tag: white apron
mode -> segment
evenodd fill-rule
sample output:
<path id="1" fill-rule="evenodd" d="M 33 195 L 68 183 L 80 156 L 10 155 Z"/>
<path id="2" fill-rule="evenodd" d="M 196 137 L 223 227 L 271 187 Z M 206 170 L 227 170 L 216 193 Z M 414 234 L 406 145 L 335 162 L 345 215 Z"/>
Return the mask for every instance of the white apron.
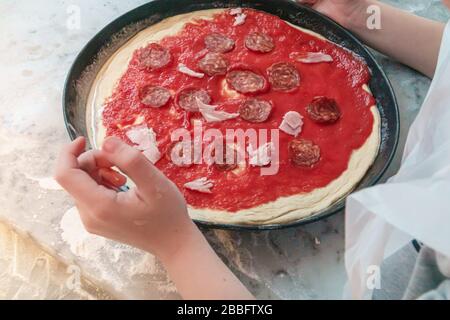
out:
<path id="1" fill-rule="evenodd" d="M 373 287 L 376 283 L 376 276 L 382 261 L 404 246 L 413 239 L 417 239 L 441 254 L 450 257 L 450 22 L 445 29 L 440 51 L 436 72 L 423 105 L 409 132 L 399 172 L 386 183 L 357 192 L 348 197 L 346 204 L 346 267 L 349 280 L 344 294 L 344 298 L 363 299 L 370 299 Z"/>

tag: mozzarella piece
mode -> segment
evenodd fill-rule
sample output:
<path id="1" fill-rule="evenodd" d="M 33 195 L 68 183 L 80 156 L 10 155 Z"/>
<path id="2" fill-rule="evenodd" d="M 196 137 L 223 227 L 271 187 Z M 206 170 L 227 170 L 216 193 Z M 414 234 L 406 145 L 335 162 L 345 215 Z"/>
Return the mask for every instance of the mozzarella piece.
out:
<path id="1" fill-rule="evenodd" d="M 204 77 L 204 73 L 200 73 L 193 70 L 189 68 L 183 64 L 179 64 L 177 70 L 182 73 L 192 77 L 198 78 L 202 78 Z"/>
<path id="2" fill-rule="evenodd" d="M 290 54 L 290 58 L 294 59 L 299 62 L 311 64 L 313 63 L 332 62 L 333 62 L 333 58 L 330 55 L 319 52 L 308 52 L 302 53 L 298 52 L 294 52 Z"/>
<path id="3" fill-rule="evenodd" d="M 248 145 L 247 151 L 249 155 L 249 164 L 252 166 L 264 166 L 268 165 L 271 161 L 271 157 L 272 151 L 274 147 L 272 142 L 264 144 L 257 149 L 255 150 L 251 144 Z"/>
<path id="4" fill-rule="evenodd" d="M 155 147 L 152 147 L 143 151 L 143 155 L 151 162 L 154 164 L 155 164 L 161 159 L 162 155 L 159 150 L 157 146 L 153 146 Z"/>
<path id="5" fill-rule="evenodd" d="M 152 128 L 149 129 L 148 127 L 144 125 L 145 126 L 137 126 L 130 129 L 126 132 L 126 136 L 135 144 L 137 149 L 143 151 L 149 148 L 154 144 L 156 143 L 156 135 Z"/>
<path id="6" fill-rule="evenodd" d="M 303 125 L 303 117 L 297 112 L 293 111 L 289 111 L 284 115 L 283 120 L 279 127 L 279 129 L 288 134 L 296 137 L 301 133 Z"/>
<path id="7" fill-rule="evenodd" d="M 202 58 L 209 52 L 208 49 L 207 50 L 206 48 L 198 52 L 195 56 L 195 58 L 196 60 Z"/>
<path id="8" fill-rule="evenodd" d="M 205 177 L 203 177 L 184 184 L 184 187 L 188 189 L 204 193 L 212 193 L 210 189 L 214 186 L 213 182 L 212 182 Z"/>
<path id="9" fill-rule="evenodd" d="M 239 26 L 244 24 L 246 20 L 247 16 L 245 13 L 240 13 L 242 14 L 239 14 L 235 16 L 235 20 L 233 24 L 233 26 Z"/>
<path id="10" fill-rule="evenodd" d="M 227 113 L 229 112 L 214 110 L 218 107 L 217 106 L 205 104 L 201 100 L 197 99 L 197 103 L 199 111 L 207 122 L 219 122 L 230 119 L 236 118 L 240 115 L 237 113 Z"/>
<path id="11" fill-rule="evenodd" d="M 233 8 L 229 10 L 229 14 L 232 15 L 237 15 L 242 13 L 242 8 L 238 8 L 240 7 L 236 8 Z"/>
<path id="12" fill-rule="evenodd" d="M 283 119 L 291 128 L 295 129 L 303 125 L 303 118 L 298 112 L 294 111 L 289 111 L 284 115 Z"/>
<path id="13" fill-rule="evenodd" d="M 126 136 L 130 139 L 130 141 L 134 143 L 137 149 L 143 151 L 144 156 L 148 159 L 154 164 L 161 159 L 161 154 L 158 148 L 157 140 L 156 138 L 156 134 L 153 129 L 143 125 L 141 126 L 133 127 L 126 132 Z"/>

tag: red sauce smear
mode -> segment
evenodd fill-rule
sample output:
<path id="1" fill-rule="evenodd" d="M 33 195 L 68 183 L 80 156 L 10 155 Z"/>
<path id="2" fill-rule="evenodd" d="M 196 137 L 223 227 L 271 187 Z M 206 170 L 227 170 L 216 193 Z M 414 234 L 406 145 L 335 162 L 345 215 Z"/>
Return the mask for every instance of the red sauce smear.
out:
<path id="1" fill-rule="evenodd" d="M 107 102 L 103 114 L 103 122 L 107 129 L 107 136 L 117 136 L 131 144 L 125 134 L 125 126 L 132 124 L 139 115 L 146 117 L 144 122 L 156 132 L 160 151 L 164 153 L 170 143 L 170 132 L 183 126 L 186 112 L 175 105 L 174 98 L 163 108 L 146 108 L 139 100 L 139 89 L 149 84 L 165 87 L 176 92 L 185 87 L 197 87 L 206 89 L 212 97 L 212 103 L 229 112 L 236 112 L 239 104 L 222 97 L 219 89 L 224 76 L 205 77 L 201 79 L 190 77 L 177 71 L 178 62 L 198 71 L 198 62 L 205 50 L 204 37 L 211 33 L 221 33 L 236 41 L 235 49 L 225 54 L 231 65 L 243 65 L 267 78 L 266 69 L 276 62 L 293 62 L 301 75 L 300 87 L 293 92 L 287 93 L 270 90 L 256 96 L 272 101 L 275 107 L 267 122 L 257 124 L 247 122 L 239 118 L 212 124 L 203 121 L 203 129 L 218 128 L 224 133 L 225 129 L 278 128 L 285 113 L 289 111 L 298 111 L 304 118 L 304 126 L 299 138 L 311 140 L 321 148 L 321 160 L 311 168 L 294 166 L 288 158 L 288 142 L 295 138 L 280 131 L 280 166 L 278 174 L 270 176 L 261 176 L 259 167 L 248 166 L 245 173 L 237 175 L 232 172 L 224 172 L 206 164 L 194 165 L 187 168 L 177 167 L 164 157 L 155 165 L 182 190 L 187 201 L 192 207 L 224 210 L 232 212 L 257 206 L 287 196 L 310 192 L 317 188 L 323 187 L 339 177 L 347 168 L 352 152 L 362 146 L 371 134 L 374 120 L 370 108 L 375 102 L 372 96 L 362 89 L 363 84 L 369 83 L 370 75 L 367 65 L 359 58 L 347 50 L 327 41 L 319 39 L 290 26 L 278 17 L 251 9 L 244 11 L 248 15 L 244 25 L 233 27 L 234 17 L 227 12 L 215 15 L 213 20 L 200 20 L 186 24 L 183 30 L 175 36 L 166 37 L 159 43 L 171 51 L 172 63 L 160 70 L 150 72 L 138 67 L 137 51 L 134 55 L 125 74 L 121 78 L 113 94 Z M 341 110 L 341 117 L 336 123 L 325 125 L 316 123 L 309 119 L 305 107 L 317 96 L 324 96 L 335 99 Z M 275 41 L 275 48 L 272 52 L 264 54 L 252 52 L 245 47 L 244 41 L 247 34 L 258 31 L 269 34 Z M 304 64 L 288 58 L 291 52 L 323 52 L 333 57 L 333 63 Z M 205 176 L 214 182 L 211 195 L 183 189 L 185 183 Z M 192 117 L 202 119 L 199 114 Z"/>

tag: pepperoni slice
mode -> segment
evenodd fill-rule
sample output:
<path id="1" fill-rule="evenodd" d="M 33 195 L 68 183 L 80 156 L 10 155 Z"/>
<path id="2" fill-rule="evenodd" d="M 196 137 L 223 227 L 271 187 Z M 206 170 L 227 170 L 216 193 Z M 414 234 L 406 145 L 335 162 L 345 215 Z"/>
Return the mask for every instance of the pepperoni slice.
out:
<path id="1" fill-rule="evenodd" d="M 211 98 L 207 91 L 203 89 L 193 88 L 187 88 L 180 91 L 177 96 L 177 102 L 178 106 L 187 111 L 194 112 L 198 111 L 197 99 L 206 104 L 208 104 L 211 102 Z"/>
<path id="2" fill-rule="evenodd" d="M 287 92 L 291 91 L 295 89 L 299 86 L 300 82 L 300 76 L 298 71 L 294 65 L 290 63 L 283 62 L 279 62 L 274 64 L 270 67 L 267 70 L 268 77 L 273 89 L 277 91 L 283 91 Z"/>
<path id="3" fill-rule="evenodd" d="M 172 142 L 168 147 L 165 154 L 166 159 L 173 163 L 174 164 L 179 167 L 190 167 L 194 162 L 194 148 L 192 144 L 191 145 L 191 153 L 190 157 L 184 155 L 184 148 L 186 148 L 186 143 L 182 141 L 174 142 Z"/>
<path id="4" fill-rule="evenodd" d="M 340 118 L 341 114 L 340 110 L 335 100 L 325 97 L 317 97 L 312 100 L 312 102 L 307 106 L 306 110 L 309 117 L 314 121 L 318 123 L 334 123 Z"/>
<path id="5" fill-rule="evenodd" d="M 271 102 L 265 100 L 257 99 L 248 99 L 240 106 L 239 111 L 240 117 L 245 120 L 249 122 L 255 123 L 259 123 L 263 122 L 267 120 L 272 110 L 273 106 Z"/>
<path id="6" fill-rule="evenodd" d="M 218 53 L 208 53 L 200 60 L 198 65 L 201 71 L 210 76 L 221 75 L 225 75 L 227 71 L 228 66 L 228 62 L 224 56 L 222 54 Z"/>
<path id="7" fill-rule="evenodd" d="M 241 93 L 254 93 L 258 92 L 262 90 L 266 87 L 266 81 L 264 77 L 251 71 L 241 70 L 234 70 L 227 73 L 226 79 L 228 84 L 235 90 Z"/>
<path id="8" fill-rule="evenodd" d="M 252 51 L 262 53 L 267 53 L 271 51 L 275 48 L 275 45 L 273 39 L 268 35 L 264 33 L 258 32 L 253 32 L 246 36 L 245 43 L 246 48 Z"/>
<path id="9" fill-rule="evenodd" d="M 140 99 L 141 103 L 147 106 L 157 108 L 161 107 L 167 104 L 171 97 L 171 94 L 169 90 L 163 87 L 157 86 L 146 86 L 141 90 L 140 95 Z"/>
<path id="10" fill-rule="evenodd" d="M 151 43 L 145 48 L 140 50 L 138 57 L 141 66 L 153 70 L 159 69 L 164 67 L 170 63 L 171 59 L 171 55 L 168 49 L 165 48 L 160 45 L 155 43 Z"/>
<path id="11" fill-rule="evenodd" d="M 315 145 L 312 141 L 303 139 L 296 139 L 289 142 L 288 147 L 289 157 L 294 164 L 299 166 L 306 167 L 310 167 L 317 163 L 320 159 L 320 150 L 319 146 Z"/>
<path id="12" fill-rule="evenodd" d="M 206 36 L 204 41 L 206 47 L 210 52 L 223 53 L 229 52 L 233 50 L 235 46 L 235 41 L 232 39 L 222 34 L 218 33 L 213 33 Z"/>

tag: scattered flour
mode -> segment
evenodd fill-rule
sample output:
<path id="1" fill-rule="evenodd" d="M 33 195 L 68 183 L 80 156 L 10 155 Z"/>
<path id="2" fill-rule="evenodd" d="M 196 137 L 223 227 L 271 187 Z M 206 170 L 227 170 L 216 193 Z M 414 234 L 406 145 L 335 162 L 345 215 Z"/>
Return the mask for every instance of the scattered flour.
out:
<path id="1" fill-rule="evenodd" d="M 53 177 L 37 177 L 29 176 L 27 175 L 26 177 L 31 180 L 37 182 L 42 189 L 49 190 L 61 190 L 63 189 L 56 181 Z"/>
<path id="2" fill-rule="evenodd" d="M 105 289 L 111 288 L 121 296 L 128 298 L 138 298 L 159 299 L 167 297 L 176 293 L 175 286 L 171 283 L 162 267 L 153 255 L 147 253 L 124 244 L 115 242 L 99 236 L 88 233 L 85 229 L 79 216 L 78 211 L 74 206 L 63 215 L 60 223 L 60 227 L 62 231 L 61 236 L 64 242 L 68 244 L 72 253 L 77 257 L 76 261 L 86 274 L 91 274 L 98 279 L 100 283 L 105 284 Z M 145 287 L 145 291 L 133 289 Z"/>

